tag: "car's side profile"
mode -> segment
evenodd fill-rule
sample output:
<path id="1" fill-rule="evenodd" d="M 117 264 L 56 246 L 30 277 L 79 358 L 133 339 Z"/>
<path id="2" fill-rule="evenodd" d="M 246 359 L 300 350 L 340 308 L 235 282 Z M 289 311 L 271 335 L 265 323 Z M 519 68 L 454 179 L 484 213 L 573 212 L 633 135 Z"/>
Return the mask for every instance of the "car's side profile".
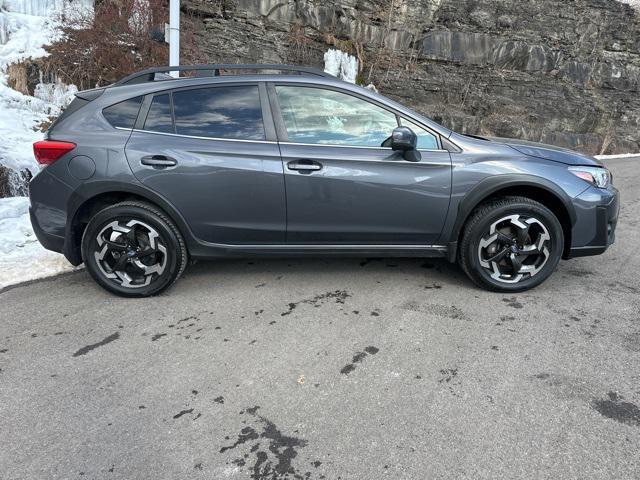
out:
<path id="1" fill-rule="evenodd" d="M 31 218 L 38 239 L 47 249 L 62 252 L 74 266 L 84 262 L 91 276 L 106 289 L 126 297 L 157 294 L 178 279 L 189 259 L 260 255 L 441 256 L 457 262 L 479 286 L 499 291 L 520 291 L 537 286 L 552 273 L 561 258 L 600 254 L 613 242 L 620 202 L 608 171 L 593 158 L 560 148 L 514 140 L 480 138 L 458 134 L 376 93 L 312 69 L 273 65 L 207 65 L 151 69 L 130 76 L 109 87 L 81 92 L 33 150 L 43 169 L 30 182 Z M 283 74 L 219 75 L 220 70 L 234 72 L 238 69 L 277 70 Z M 162 73 L 171 70 L 194 70 L 207 76 L 172 78 Z"/>

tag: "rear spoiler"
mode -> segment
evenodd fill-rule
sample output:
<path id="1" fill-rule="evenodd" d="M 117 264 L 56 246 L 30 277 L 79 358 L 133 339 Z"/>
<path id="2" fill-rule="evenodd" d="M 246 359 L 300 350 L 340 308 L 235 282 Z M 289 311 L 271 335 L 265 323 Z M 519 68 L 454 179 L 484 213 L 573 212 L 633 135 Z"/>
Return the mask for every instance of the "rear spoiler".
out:
<path id="1" fill-rule="evenodd" d="M 78 92 L 75 95 L 76 97 L 90 102 L 91 101 L 97 98 L 103 94 L 105 90 L 105 88 L 93 88 L 95 89 L 86 90 Z"/>

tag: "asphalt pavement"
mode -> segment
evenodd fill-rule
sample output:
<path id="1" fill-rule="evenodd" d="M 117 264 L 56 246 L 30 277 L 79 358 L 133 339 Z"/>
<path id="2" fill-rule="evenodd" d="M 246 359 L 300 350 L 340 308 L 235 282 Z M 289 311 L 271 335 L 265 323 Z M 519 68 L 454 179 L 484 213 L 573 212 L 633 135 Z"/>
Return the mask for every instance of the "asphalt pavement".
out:
<path id="1" fill-rule="evenodd" d="M 105 293 L 82 271 L 5 290 L 0 295 L 0 479 L 385 479 L 640 479 L 640 220 L 640 158 L 608 161 L 623 196 L 617 242 L 605 255 L 562 262 L 552 278 L 535 290 L 517 295 L 489 293 L 472 286 L 458 267 L 441 260 L 400 259 L 234 260 L 195 264 L 167 294 L 149 299 L 126 300 Z"/>

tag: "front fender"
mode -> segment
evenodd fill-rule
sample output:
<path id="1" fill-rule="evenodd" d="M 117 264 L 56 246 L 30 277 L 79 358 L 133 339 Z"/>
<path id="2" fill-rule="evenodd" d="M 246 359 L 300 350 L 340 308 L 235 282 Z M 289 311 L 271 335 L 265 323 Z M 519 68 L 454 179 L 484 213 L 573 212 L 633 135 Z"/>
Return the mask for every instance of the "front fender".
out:
<path id="1" fill-rule="evenodd" d="M 568 215 L 571 227 L 576 223 L 576 212 L 571 197 L 557 184 L 545 178 L 534 175 L 517 173 L 518 174 L 503 174 L 490 176 L 480 181 L 458 202 L 457 207 L 452 208 L 450 214 L 455 217 L 452 222 L 447 222 L 451 226 L 448 232 L 444 232 L 442 239 L 449 245 L 449 261 L 455 261 L 457 250 L 457 242 L 461 231 L 467 219 L 471 213 L 481 202 L 502 190 L 520 187 L 529 187 L 543 190 L 552 195 L 563 205 Z"/>

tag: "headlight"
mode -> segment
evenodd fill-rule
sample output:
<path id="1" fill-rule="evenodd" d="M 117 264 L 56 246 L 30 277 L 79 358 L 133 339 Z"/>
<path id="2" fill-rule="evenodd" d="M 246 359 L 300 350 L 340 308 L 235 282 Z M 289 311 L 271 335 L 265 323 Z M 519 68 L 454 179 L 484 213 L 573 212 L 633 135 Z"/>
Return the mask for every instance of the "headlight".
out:
<path id="1" fill-rule="evenodd" d="M 595 167 L 577 166 L 575 167 L 569 167 L 569 171 L 580 178 L 600 188 L 606 188 L 611 182 L 611 173 L 606 168 L 600 167 Z"/>

